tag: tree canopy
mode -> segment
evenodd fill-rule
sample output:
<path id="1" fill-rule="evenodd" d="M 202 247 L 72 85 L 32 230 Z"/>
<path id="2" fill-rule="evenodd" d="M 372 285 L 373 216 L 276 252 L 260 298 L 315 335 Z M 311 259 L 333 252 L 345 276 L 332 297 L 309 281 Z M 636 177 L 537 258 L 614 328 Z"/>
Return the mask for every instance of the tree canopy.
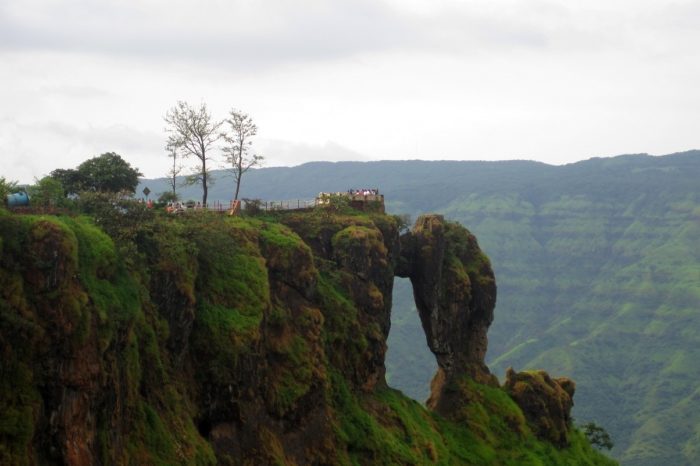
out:
<path id="1" fill-rule="evenodd" d="M 34 185 L 28 188 L 28 192 L 31 198 L 32 205 L 46 207 L 55 207 L 60 206 L 66 201 L 65 196 L 65 190 L 61 182 L 57 179 L 50 176 L 46 176 L 41 179 L 36 179 Z"/>
<path id="2" fill-rule="evenodd" d="M 12 193 L 16 191 L 18 185 L 17 181 L 12 180 L 8 180 L 4 177 L 0 177 L 0 199 L 4 200 L 7 195 Z"/>
<path id="3" fill-rule="evenodd" d="M 119 155 L 113 152 L 108 152 L 87 160 L 79 165 L 76 169 L 58 169 L 51 172 L 50 176 L 62 183 L 66 194 L 75 194 L 83 191 L 104 192 L 116 192 L 125 191 L 133 194 L 138 184 L 138 178 L 142 175 L 138 169 L 134 168 Z"/>
<path id="4" fill-rule="evenodd" d="M 608 432 L 602 427 L 593 422 L 588 422 L 581 427 L 589 442 L 595 447 L 599 449 L 605 449 L 610 450 L 614 447 L 614 443 Z"/>

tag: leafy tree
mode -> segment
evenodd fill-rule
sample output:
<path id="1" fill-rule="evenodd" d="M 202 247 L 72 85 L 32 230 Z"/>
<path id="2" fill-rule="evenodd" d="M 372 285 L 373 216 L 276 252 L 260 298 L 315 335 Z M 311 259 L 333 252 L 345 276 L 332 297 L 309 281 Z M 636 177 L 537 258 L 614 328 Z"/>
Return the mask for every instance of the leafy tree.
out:
<path id="1" fill-rule="evenodd" d="M 199 108 L 195 108 L 182 101 L 178 101 L 176 105 L 167 112 L 164 119 L 167 124 L 166 130 L 169 134 L 166 147 L 176 151 L 183 157 L 194 157 L 200 161 L 199 166 L 188 179 L 188 183 L 201 184 L 203 192 L 202 203 L 206 205 L 208 194 L 208 187 L 210 183 L 210 176 L 207 162 L 211 160 L 210 149 L 222 136 L 218 130 L 224 122 L 213 120 L 205 104 L 200 104 Z"/>
<path id="2" fill-rule="evenodd" d="M 137 169 L 133 168 L 117 154 L 113 152 L 108 152 L 92 158 L 80 164 L 77 169 L 84 190 L 100 192 L 110 192 L 114 193 L 122 191 L 126 191 L 133 194 L 138 184 L 138 180 L 139 176 L 144 176 Z"/>
<path id="3" fill-rule="evenodd" d="M 66 202 L 64 188 L 60 181 L 50 176 L 47 176 L 39 180 L 35 180 L 35 185 L 29 187 L 28 194 L 30 195 L 32 204 L 36 206 L 47 207 L 54 207 L 62 205 Z"/>
<path id="4" fill-rule="evenodd" d="M 262 203 L 263 201 L 260 199 L 243 199 L 244 207 L 244 212 L 248 215 L 253 216 L 258 215 L 263 212 Z"/>
<path id="5" fill-rule="evenodd" d="M 16 192 L 18 188 L 17 185 L 18 185 L 17 181 L 9 181 L 4 177 L 0 177 L 0 198 L 4 202 L 7 195 Z"/>
<path id="6" fill-rule="evenodd" d="M 56 169 L 51 172 L 49 176 L 61 183 L 66 196 L 72 194 L 76 194 L 84 190 L 83 179 L 77 169 Z"/>
<path id="7" fill-rule="evenodd" d="M 352 210 L 348 196 L 341 194 L 327 193 L 320 196 L 320 200 L 315 207 L 315 211 L 325 217 L 330 217 L 338 213 L 344 213 Z"/>
<path id="8" fill-rule="evenodd" d="M 175 202 L 179 200 L 179 196 L 171 191 L 167 191 L 162 193 L 161 193 L 157 200 L 160 203 L 167 204 L 165 203 L 171 202 Z"/>
<path id="9" fill-rule="evenodd" d="M 138 184 L 138 178 L 143 174 L 134 168 L 119 155 L 113 152 L 108 152 L 87 160 L 79 165 L 76 169 L 57 169 L 51 172 L 50 177 L 60 182 L 66 195 L 79 193 L 84 191 L 105 192 L 110 192 L 114 193 L 124 191 L 133 194 Z"/>
<path id="10" fill-rule="evenodd" d="M 130 265 L 138 256 L 138 247 L 144 236 L 148 236 L 155 214 L 154 209 L 148 208 L 146 204 L 132 199 L 126 199 L 117 192 L 92 192 L 88 191 L 82 193 L 78 201 L 80 211 L 88 214 L 94 218 L 96 224 L 100 226 L 114 241 Z"/>
<path id="11" fill-rule="evenodd" d="M 249 151 L 252 144 L 252 139 L 257 133 L 257 127 L 249 115 L 240 111 L 234 109 L 229 112 L 230 117 L 224 121 L 230 126 L 230 133 L 223 133 L 222 136 L 228 145 L 222 150 L 226 156 L 226 161 L 230 166 L 229 170 L 232 172 L 236 183 L 236 188 L 234 194 L 234 200 L 238 199 L 243 174 L 251 168 L 262 164 L 264 157 L 260 155 L 250 153 Z"/>
<path id="12" fill-rule="evenodd" d="M 593 422 L 589 422 L 581 426 L 581 427 L 589 442 L 594 446 L 600 449 L 604 448 L 610 450 L 615 446 L 608 432 L 602 427 Z"/>

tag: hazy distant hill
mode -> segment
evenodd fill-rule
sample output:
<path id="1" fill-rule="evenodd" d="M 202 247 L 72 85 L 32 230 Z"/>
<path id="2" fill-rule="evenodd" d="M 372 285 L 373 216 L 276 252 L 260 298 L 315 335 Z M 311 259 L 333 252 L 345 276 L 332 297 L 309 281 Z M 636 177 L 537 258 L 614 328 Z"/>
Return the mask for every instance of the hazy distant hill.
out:
<path id="1" fill-rule="evenodd" d="M 388 209 L 395 213 L 441 212 L 472 230 L 492 260 L 499 286 L 496 319 L 490 331 L 489 359 L 492 370 L 502 378 L 504 369 L 512 364 L 517 370 L 540 367 L 573 377 L 578 383 L 575 414 L 580 421 L 594 420 L 611 431 L 617 445 L 613 453 L 629 465 L 700 464 L 700 255 L 700 150 L 661 157 L 629 155 L 556 166 L 524 161 L 494 162 L 437 162 L 411 161 L 352 163 L 312 163 L 290 168 L 257 169 L 244 179 L 243 197 L 272 200 L 310 198 L 320 191 L 337 191 L 355 187 L 379 187 L 386 196 Z M 391 384 L 418 398 L 425 395 L 433 363 L 425 347 L 417 350 L 415 342 L 423 339 L 409 293 L 410 288 L 398 281 L 390 343 L 389 374 Z M 210 192 L 211 199 L 229 200 L 233 183 L 221 180 Z M 154 181 L 146 182 L 153 193 L 166 190 Z M 199 191 L 193 190 L 186 196 L 196 198 Z"/>

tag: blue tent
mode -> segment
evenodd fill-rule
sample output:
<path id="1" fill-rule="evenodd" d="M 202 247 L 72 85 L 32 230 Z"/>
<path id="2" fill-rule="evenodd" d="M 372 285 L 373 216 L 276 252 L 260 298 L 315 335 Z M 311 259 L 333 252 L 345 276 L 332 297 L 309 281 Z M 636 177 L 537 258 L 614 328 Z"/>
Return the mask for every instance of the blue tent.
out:
<path id="1" fill-rule="evenodd" d="M 29 198 L 28 194 L 24 191 L 19 192 L 7 195 L 6 201 L 7 207 L 14 207 L 29 206 Z"/>

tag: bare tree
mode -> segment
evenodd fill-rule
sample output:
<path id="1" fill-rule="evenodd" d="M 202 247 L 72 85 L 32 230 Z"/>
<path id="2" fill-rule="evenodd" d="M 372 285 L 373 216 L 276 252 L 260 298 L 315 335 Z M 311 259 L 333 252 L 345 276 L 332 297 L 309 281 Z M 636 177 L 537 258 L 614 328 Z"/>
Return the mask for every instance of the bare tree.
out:
<path id="1" fill-rule="evenodd" d="M 234 196 L 234 200 L 238 199 L 243 174 L 251 168 L 262 164 L 264 160 L 263 156 L 249 152 L 252 144 L 252 138 L 257 134 L 257 126 L 253 123 L 252 119 L 249 115 L 238 110 L 232 109 L 229 113 L 230 118 L 224 120 L 230 128 L 230 133 L 221 134 L 227 144 L 223 149 L 229 169 L 228 170 L 233 174 L 236 184 Z"/>
<path id="2" fill-rule="evenodd" d="M 172 191 L 172 200 L 174 201 L 178 199 L 177 190 L 178 185 L 177 178 L 182 171 L 183 167 L 178 164 L 178 151 L 173 147 L 166 147 L 169 151 L 168 157 L 172 158 L 172 165 L 171 169 L 167 172 L 168 177 L 168 181 Z"/>
<path id="3" fill-rule="evenodd" d="M 202 185 L 203 192 L 202 203 L 206 205 L 208 193 L 208 185 L 211 180 L 207 163 L 211 159 L 210 150 L 217 140 L 223 136 L 218 131 L 224 121 L 214 121 L 203 102 L 197 109 L 182 101 L 178 101 L 176 105 L 169 110 L 164 118 L 167 125 L 166 130 L 169 134 L 166 147 L 177 151 L 181 156 L 186 157 L 194 156 L 200 161 L 199 167 L 195 169 L 193 174 L 188 178 L 188 182 Z"/>

